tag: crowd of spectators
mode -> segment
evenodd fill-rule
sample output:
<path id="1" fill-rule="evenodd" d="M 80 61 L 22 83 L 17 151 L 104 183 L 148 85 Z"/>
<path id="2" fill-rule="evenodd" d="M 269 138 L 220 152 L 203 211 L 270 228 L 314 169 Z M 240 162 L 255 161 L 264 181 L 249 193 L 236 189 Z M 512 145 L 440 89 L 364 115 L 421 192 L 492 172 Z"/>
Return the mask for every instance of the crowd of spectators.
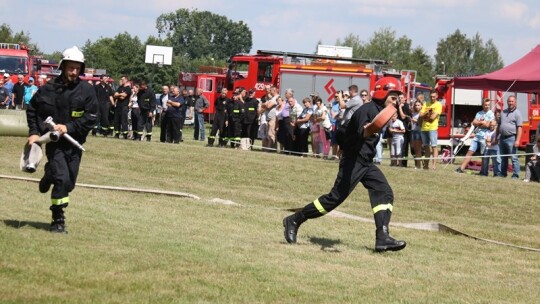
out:
<path id="1" fill-rule="evenodd" d="M 208 101 L 199 87 L 195 90 L 182 89 L 176 86 L 163 86 L 161 94 L 154 94 L 144 80 L 136 82 L 129 80 L 127 76 L 122 76 L 116 89 L 111 86 L 107 75 L 103 75 L 94 84 L 99 104 L 98 122 L 91 134 L 127 139 L 151 141 L 153 126 L 160 126 L 159 142 L 178 143 L 184 142 L 183 133 L 184 122 L 189 120 L 194 122 L 194 140 L 203 141 L 208 140 L 207 146 L 229 147 L 247 150 L 255 148 L 255 140 L 261 139 L 261 150 L 305 157 L 309 156 L 331 160 L 341 158 L 336 133 L 360 106 L 371 101 L 369 92 L 354 85 L 335 93 L 332 102 L 325 104 L 319 94 L 315 93 L 298 101 L 292 88 L 286 89 L 282 97 L 275 86 L 266 86 L 266 94 L 260 99 L 255 98 L 255 89 L 237 88 L 230 99 L 226 88 L 215 101 Z M 422 93 L 409 101 L 404 94 L 399 95 L 398 111 L 381 132 L 374 164 L 382 164 L 385 141 L 389 151 L 390 166 L 407 167 L 407 159 L 414 159 L 414 169 L 435 169 L 438 162 L 437 133 L 442 106 L 437 91 L 431 91 L 428 102 Z M 482 155 L 480 175 L 488 176 L 490 167 L 494 176 L 506 177 L 508 166 L 508 154 L 515 154 L 521 134 L 521 114 L 516 108 L 516 96 L 508 96 L 508 105 L 503 116 L 500 110 L 492 111 L 489 99 L 484 100 L 482 110 L 476 114 L 471 127 L 475 128 L 474 137 L 464 159 L 455 172 L 464 173 L 474 153 Z M 0 82 L 0 107 L 11 109 L 24 109 L 40 86 L 47 81 L 46 77 L 39 77 L 37 87 L 30 76 L 26 84 L 22 75 L 17 75 L 18 83 L 13 83 L 9 74 L 4 74 Z M 538 180 L 540 163 L 534 155 L 526 165 L 525 181 Z M 204 111 L 210 106 L 210 102 L 214 103 L 215 114 L 211 130 L 206 137 Z M 519 178 L 519 159 L 514 155 L 512 159 L 512 178 Z M 540 142 L 535 145 L 536 153 Z"/>
<path id="2" fill-rule="evenodd" d="M 37 92 L 38 88 L 33 77 L 29 77 L 26 83 L 23 74 L 17 74 L 17 81 L 14 83 L 10 74 L 4 72 L 0 80 L 0 108 L 21 110 L 26 109 L 33 95 Z M 38 85 L 41 86 L 47 81 L 46 76 L 43 75 L 38 78 Z"/>

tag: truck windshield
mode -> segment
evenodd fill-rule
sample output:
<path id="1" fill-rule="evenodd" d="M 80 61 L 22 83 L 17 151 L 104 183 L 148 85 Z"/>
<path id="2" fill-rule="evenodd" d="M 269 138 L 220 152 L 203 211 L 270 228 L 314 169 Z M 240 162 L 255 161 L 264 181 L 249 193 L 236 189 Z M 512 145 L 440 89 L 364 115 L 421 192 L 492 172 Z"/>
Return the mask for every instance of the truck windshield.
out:
<path id="1" fill-rule="evenodd" d="M 0 55 L 0 71 L 4 71 L 4 72 L 8 73 L 27 74 L 28 72 L 27 58 L 23 57 L 8 56 L 4 56 Z"/>

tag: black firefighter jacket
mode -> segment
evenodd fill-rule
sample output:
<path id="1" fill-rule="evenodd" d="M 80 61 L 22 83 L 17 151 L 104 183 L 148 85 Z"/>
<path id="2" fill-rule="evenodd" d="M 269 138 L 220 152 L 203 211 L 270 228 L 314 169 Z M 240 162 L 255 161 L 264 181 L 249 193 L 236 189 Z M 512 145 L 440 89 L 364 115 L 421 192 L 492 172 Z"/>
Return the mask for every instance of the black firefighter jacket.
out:
<path id="1" fill-rule="evenodd" d="M 94 88 L 88 83 L 79 79 L 71 83 L 63 83 L 62 75 L 48 82 L 38 90 L 31 100 L 26 112 L 29 130 L 29 135 L 42 135 L 48 131 L 50 131 L 44 122 L 49 115 L 53 118 L 54 123 L 66 125 L 67 133 L 80 143 L 83 144 L 89 131 L 93 128 L 96 122 L 96 117 L 98 106 L 96 94 Z"/>

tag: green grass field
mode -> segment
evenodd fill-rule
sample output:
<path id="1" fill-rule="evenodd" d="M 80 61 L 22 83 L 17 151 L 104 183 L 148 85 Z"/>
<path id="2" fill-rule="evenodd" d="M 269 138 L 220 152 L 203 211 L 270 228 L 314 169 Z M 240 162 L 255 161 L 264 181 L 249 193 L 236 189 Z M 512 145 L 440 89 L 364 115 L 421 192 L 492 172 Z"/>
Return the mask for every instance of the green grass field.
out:
<path id="1" fill-rule="evenodd" d="M 89 137 L 83 158 L 78 183 L 186 192 L 199 196 L 201 200 L 152 194 L 141 194 L 79 187 L 74 190 L 66 215 L 69 235 L 58 235 L 47 232 L 50 221 L 49 194 L 39 194 L 36 182 L 0 178 L 0 303 L 394 303 L 540 303 L 540 253 L 493 244 L 447 233 L 391 227 L 392 235 L 409 243 L 401 252 L 379 254 L 374 252 L 374 224 L 351 219 L 327 216 L 306 223 L 300 228 L 298 245 L 288 245 L 283 238 L 282 218 L 291 213 L 285 209 L 301 207 L 331 189 L 337 170 L 337 162 L 259 152 L 204 147 L 204 143 L 194 142 L 187 128 L 184 143 L 178 145 L 140 142 Z M 540 184 L 454 173 L 455 166 L 439 166 L 436 172 L 383 166 L 382 167 L 395 192 L 394 223 L 438 222 L 476 236 L 527 247 L 540 248 L 540 207 L 538 203 Z M 41 178 L 44 164 L 32 175 L 19 171 L 18 164 L 24 138 L 0 137 L 0 175 Z M 337 211 L 372 219 L 367 191 L 360 185 Z M 236 202 L 230 205 L 213 202 L 215 198 Z"/>

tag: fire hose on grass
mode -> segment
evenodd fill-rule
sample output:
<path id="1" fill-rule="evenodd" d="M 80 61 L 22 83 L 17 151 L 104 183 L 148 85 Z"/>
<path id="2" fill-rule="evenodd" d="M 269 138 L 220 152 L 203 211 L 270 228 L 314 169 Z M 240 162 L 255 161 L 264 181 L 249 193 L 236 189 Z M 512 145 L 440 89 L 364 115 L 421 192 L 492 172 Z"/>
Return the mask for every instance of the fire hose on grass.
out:
<path id="1" fill-rule="evenodd" d="M 429 231 L 445 232 L 468 237 L 473 239 L 491 243 L 529 251 L 540 252 L 540 249 L 510 244 L 478 237 L 460 231 L 440 223 L 393 223 L 392 226 Z M 25 145 L 25 150 L 21 158 L 21 170 L 28 172 L 35 172 L 42 156 L 41 145 L 53 141 L 58 141 L 60 138 L 60 134 L 54 131 L 50 131 L 40 137 L 36 143 L 30 146 Z M 193 194 L 181 192 L 147 189 L 131 188 L 77 183 L 77 186 L 86 188 L 117 191 L 121 191 L 133 193 L 144 193 L 188 198 L 200 200 L 201 198 Z M 19 128 L 14 128 L 9 123 L 9 118 L 0 124 L 0 135 L 21 136 L 26 136 L 25 132 L 18 132 Z M 373 220 L 340 212 L 336 210 L 329 214 L 332 216 L 365 222 L 369 222 Z M 0 175 L 0 178 L 23 181 L 39 182 L 39 179 L 4 175 Z M 227 200 L 218 199 L 213 199 L 209 201 L 228 205 L 243 206 Z M 82 146 L 67 134 L 62 135 L 74 145 L 83 151 L 86 151 Z M 53 129 L 54 123 L 50 117 L 46 120 Z M 15 121 L 19 126 L 24 123 Z M 283 209 L 271 208 L 275 210 L 283 211 Z M 286 209 L 292 211 L 297 209 Z M 14 113 L 20 116 L 18 113 Z"/>
<path id="2" fill-rule="evenodd" d="M 396 222 L 391 224 L 391 226 L 418 230 L 439 232 L 459 235 L 497 245 L 505 246 L 535 252 L 540 252 L 540 249 L 529 247 L 516 245 L 488 239 L 472 235 L 450 227 L 441 223 L 434 223 L 430 222 L 424 223 L 400 223 Z M 77 187 L 105 190 L 120 191 L 132 193 L 142 193 L 162 195 L 166 195 L 176 197 L 190 198 L 196 200 L 201 200 L 201 198 L 193 194 L 181 192 L 147 189 L 132 188 L 85 184 L 77 183 Z M 341 212 L 335 210 L 328 214 L 330 216 L 364 222 L 371 222 L 374 220 Z M 0 175 L 0 178 L 23 181 L 39 182 L 39 179 L 19 177 L 14 176 Z M 246 207 L 246 206 L 227 200 L 225 200 L 214 198 L 210 202 L 228 205 L 233 205 L 239 207 Z M 287 209 L 279 208 L 255 207 L 256 208 L 264 208 L 279 211 L 296 211 L 298 208 Z"/>

